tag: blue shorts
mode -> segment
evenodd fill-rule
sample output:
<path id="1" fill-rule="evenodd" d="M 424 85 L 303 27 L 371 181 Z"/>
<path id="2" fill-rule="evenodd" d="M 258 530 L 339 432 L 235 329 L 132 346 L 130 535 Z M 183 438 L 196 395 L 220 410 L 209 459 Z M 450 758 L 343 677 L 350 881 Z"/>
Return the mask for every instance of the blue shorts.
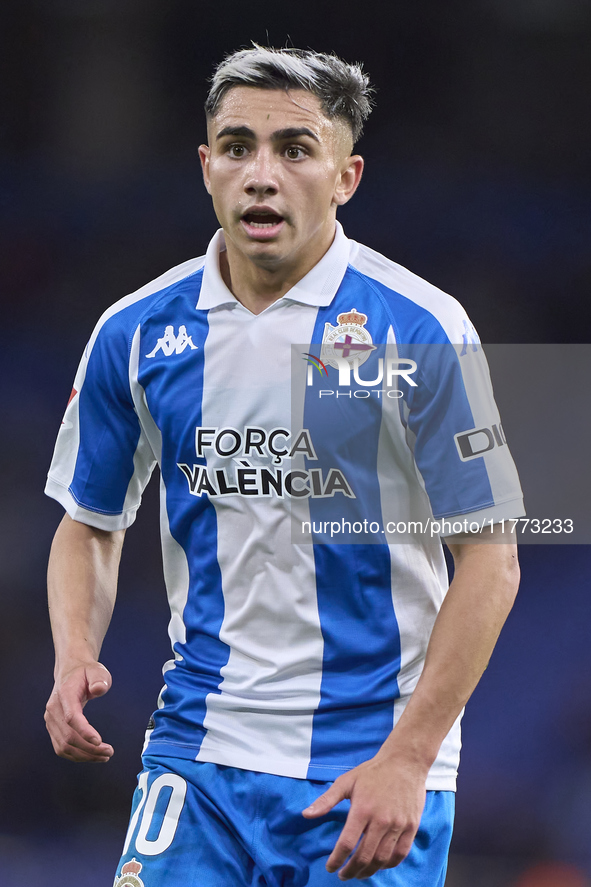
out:
<path id="1" fill-rule="evenodd" d="M 306 820 L 301 812 L 330 787 L 330 782 L 290 778 L 183 759 L 146 756 L 134 796 L 130 824 L 114 887 L 261 887 L 335 887 L 340 882 L 336 873 L 329 874 L 324 867 L 343 827 L 351 802 L 340 802 L 329 814 L 316 820 Z M 454 814 L 454 792 L 430 792 L 427 797 L 421 824 L 409 856 L 396 868 L 384 870 L 362 881 L 355 879 L 348 883 L 379 887 L 443 887 Z"/>

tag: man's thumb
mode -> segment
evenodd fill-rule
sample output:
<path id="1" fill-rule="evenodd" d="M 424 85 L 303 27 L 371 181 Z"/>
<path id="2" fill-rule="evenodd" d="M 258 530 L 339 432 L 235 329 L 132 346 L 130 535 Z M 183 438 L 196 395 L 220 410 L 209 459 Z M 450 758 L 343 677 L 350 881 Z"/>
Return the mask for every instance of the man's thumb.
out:
<path id="1" fill-rule="evenodd" d="M 326 814 L 338 803 L 348 796 L 344 787 L 342 788 L 335 782 L 326 792 L 321 795 L 308 807 L 301 814 L 308 818 L 315 818 Z"/>
<path id="2" fill-rule="evenodd" d="M 106 667 L 98 663 L 97 664 L 86 668 L 86 677 L 88 689 L 88 699 L 103 696 L 110 688 L 112 683 L 112 679 L 110 674 Z"/>

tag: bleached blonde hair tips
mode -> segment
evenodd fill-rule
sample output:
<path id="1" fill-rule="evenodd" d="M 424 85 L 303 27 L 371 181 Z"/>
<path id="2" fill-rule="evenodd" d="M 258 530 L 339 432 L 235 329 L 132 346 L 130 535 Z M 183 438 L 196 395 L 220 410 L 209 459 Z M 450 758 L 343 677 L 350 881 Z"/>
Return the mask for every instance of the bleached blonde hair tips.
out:
<path id="1" fill-rule="evenodd" d="M 225 58 L 216 69 L 211 79 L 211 85 L 205 104 L 206 114 L 211 117 L 215 115 L 225 94 L 232 88 L 238 86 L 247 86 L 265 89 L 305 89 L 316 95 L 320 101 L 323 112 L 330 118 L 341 118 L 349 124 L 354 142 L 361 136 L 364 122 L 372 111 L 374 90 L 360 64 L 347 63 L 335 55 L 293 48 L 277 49 L 253 44 L 252 48 L 236 51 Z"/>

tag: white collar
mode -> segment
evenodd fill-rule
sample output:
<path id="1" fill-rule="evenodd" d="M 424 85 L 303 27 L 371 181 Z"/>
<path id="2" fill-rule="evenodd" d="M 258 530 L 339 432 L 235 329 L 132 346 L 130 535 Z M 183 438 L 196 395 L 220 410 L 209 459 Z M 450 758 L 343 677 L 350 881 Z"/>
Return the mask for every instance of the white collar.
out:
<path id="1" fill-rule="evenodd" d="M 345 273 L 349 260 L 349 240 L 345 235 L 341 225 L 337 220 L 334 240 L 329 249 L 317 264 L 281 298 L 315 306 L 328 306 L 333 299 Z M 225 304 L 234 304 L 238 301 L 225 284 L 221 275 L 219 265 L 219 254 L 225 247 L 223 230 L 219 229 L 211 240 L 206 253 L 203 278 L 197 308 L 206 310 Z"/>

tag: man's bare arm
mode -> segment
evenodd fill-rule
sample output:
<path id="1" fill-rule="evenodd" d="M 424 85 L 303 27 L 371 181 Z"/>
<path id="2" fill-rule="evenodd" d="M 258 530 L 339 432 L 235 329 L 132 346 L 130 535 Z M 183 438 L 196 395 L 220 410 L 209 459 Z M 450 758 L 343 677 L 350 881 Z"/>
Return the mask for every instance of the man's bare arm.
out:
<path id="1" fill-rule="evenodd" d="M 84 716 L 83 709 L 88 700 L 103 695 L 112 686 L 110 673 L 98 660 L 102 643 L 110 621 L 116 596 L 118 570 L 125 531 L 103 531 L 73 520 L 66 514 L 54 537 L 48 568 L 48 598 L 55 653 L 54 687 L 46 708 L 45 720 L 56 754 L 77 762 L 107 762 L 113 754 L 113 748 L 105 742 Z"/>
<path id="2" fill-rule="evenodd" d="M 341 879 L 366 878 L 379 869 L 396 866 L 408 855 L 418 828 L 424 804 L 427 775 L 443 741 L 474 689 L 487 665 L 500 631 L 512 606 L 520 582 L 516 545 L 470 543 L 449 545 L 455 564 L 454 578 L 434 625 L 421 678 L 400 720 L 375 757 L 339 777 L 328 791 L 304 812 L 305 816 L 322 816 L 343 798 L 351 798 L 351 809 L 338 841 L 327 863 L 328 871 L 337 871 L 361 840 L 350 860 L 338 874 Z"/>

